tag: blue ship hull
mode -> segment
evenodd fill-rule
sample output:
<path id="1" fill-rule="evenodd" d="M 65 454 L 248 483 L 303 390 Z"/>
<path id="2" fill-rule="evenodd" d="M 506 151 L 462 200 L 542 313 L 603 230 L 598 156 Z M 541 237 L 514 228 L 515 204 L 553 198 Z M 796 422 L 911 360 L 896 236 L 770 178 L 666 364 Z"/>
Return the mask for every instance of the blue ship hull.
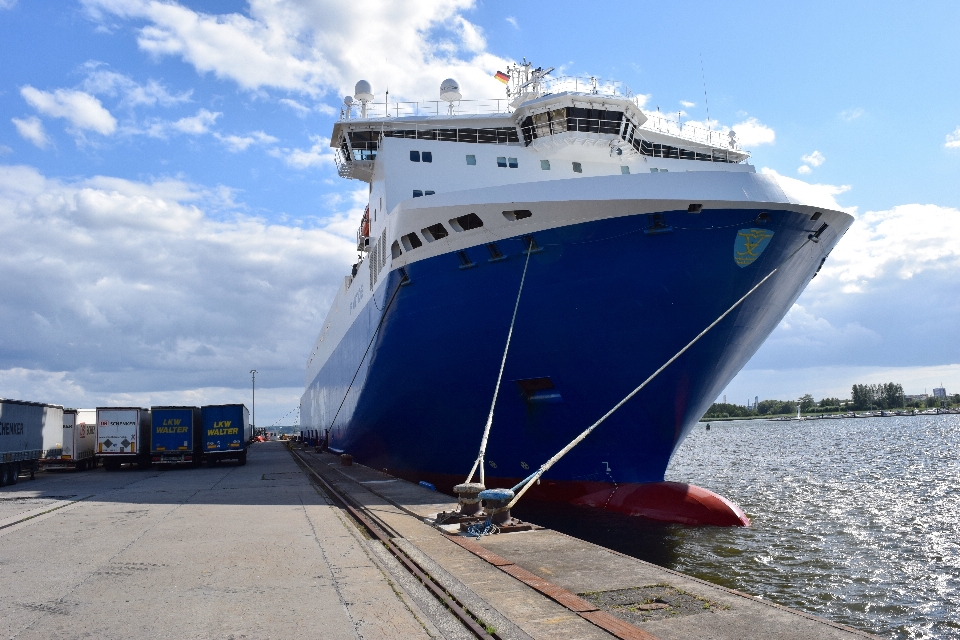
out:
<path id="1" fill-rule="evenodd" d="M 829 212 L 817 223 L 800 211 L 768 210 L 769 220 L 759 221 L 757 209 L 726 209 L 697 215 L 682 211 L 664 211 L 665 231 L 651 234 L 647 215 L 625 216 L 539 231 L 533 235 L 540 250 L 532 253 L 494 419 L 487 456 L 486 486 L 508 486 L 531 472 L 612 407 L 806 242 L 778 273 L 557 464 L 528 496 L 574 501 L 605 486 L 662 481 L 672 454 L 716 397 L 762 344 L 813 276 L 851 218 Z M 464 268 L 454 252 L 406 265 L 407 283 L 398 269 L 386 277 L 303 394 L 300 411 L 304 428 L 331 429 L 331 448 L 351 453 L 358 462 L 413 480 L 430 480 L 444 491 L 464 479 L 474 460 L 487 416 L 524 264 L 523 242 L 519 237 L 497 242 L 506 259 L 493 260 L 483 245 L 466 250 L 475 266 Z M 759 228 L 774 233 L 753 263 L 740 265 L 733 259 L 739 230 Z M 832 225 L 816 244 L 806 239 L 825 220 Z"/>

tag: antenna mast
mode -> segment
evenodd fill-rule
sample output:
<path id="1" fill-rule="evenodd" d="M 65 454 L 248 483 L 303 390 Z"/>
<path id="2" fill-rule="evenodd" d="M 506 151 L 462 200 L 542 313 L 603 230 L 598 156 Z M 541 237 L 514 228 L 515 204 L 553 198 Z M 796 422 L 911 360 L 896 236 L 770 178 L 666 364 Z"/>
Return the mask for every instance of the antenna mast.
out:
<path id="1" fill-rule="evenodd" d="M 702 51 L 700 55 L 702 78 L 703 86 L 704 90 L 708 130 L 710 130 L 709 105 L 707 95 L 707 90 L 705 80 L 704 63 L 703 65 Z"/>

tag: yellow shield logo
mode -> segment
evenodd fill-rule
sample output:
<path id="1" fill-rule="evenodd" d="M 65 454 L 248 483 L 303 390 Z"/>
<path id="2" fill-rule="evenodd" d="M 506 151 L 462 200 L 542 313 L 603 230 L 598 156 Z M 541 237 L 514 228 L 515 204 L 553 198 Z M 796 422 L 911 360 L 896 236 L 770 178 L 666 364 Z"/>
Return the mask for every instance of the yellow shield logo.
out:
<path id="1" fill-rule="evenodd" d="M 738 266 L 742 268 L 751 264 L 761 255 L 775 233 L 764 229 L 742 229 L 739 230 L 734 243 L 734 260 Z"/>

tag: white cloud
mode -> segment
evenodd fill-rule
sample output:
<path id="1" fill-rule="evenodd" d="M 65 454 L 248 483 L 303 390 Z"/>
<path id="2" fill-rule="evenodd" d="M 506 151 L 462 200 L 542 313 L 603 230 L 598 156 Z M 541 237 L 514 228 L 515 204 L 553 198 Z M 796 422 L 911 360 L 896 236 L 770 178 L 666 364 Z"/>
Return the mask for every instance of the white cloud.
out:
<path id="1" fill-rule="evenodd" d="M 761 173 L 776 178 L 782 189 L 791 203 L 822 207 L 830 209 L 852 212 L 857 208 L 846 208 L 837 203 L 835 197 L 846 192 L 852 188 L 848 185 L 813 184 L 782 175 L 772 169 L 765 167 L 761 169 Z"/>
<path id="2" fill-rule="evenodd" d="M 487 52 L 485 39 L 479 28 L 460 14 L 474 5 L 474 0 L 398 1 L 373 10 L 362 3 L 345 3 L 332 0 L 304 3 L 287 0 L 252 0 L 247 13 L 214 14 L 199 12 L 177 3 L 142 0 L 83 0 L 92 18 L 109 14 L 122 19 L 143 20 L 148 24 L 139 29 L 138 42 L 141 49 L 157 57 L 176 56 L 191 64 L 199 73 L 212 73 L 245 89 L 277 88 L 315 96 L 333 91 L 342 96 L 352 92 L 354 83 L 361 78 L 369 80 L 380 94 L 388 87 L 396 99 L 433 99 L 443 78 L 457 77 L 467 98 L 483 99 L 503 94 L 503 87 L 491 75 L 509 62 Z"/>
<path id="3" fill-rule="evenodd" d="M 7 155 L 13 152 L 13 149 L 5 145 L 0 144 L 0 155 Z"/>
<path id="4" fill-rule="evenodd" d="M 170 126 L 178 131 L 192 135 L 201 135 L 209 132 L 209 129 L 223 113 L 219 112 L 212 112 L 206 109 L 200 109 L 196 115 L 179 119 Z"/>
<path id="5" fill-rule="evenodd" d="M 17 4 L 17 0 L 0 0 L 0 9 L 11 9 Z"/>
<path id="6" fill-rule="evenodd" d="M 848 121 L 852 121 L 860 117 L 866 112 L 861 108 L 853 108 L 842 111 L 840 114 L 841 119 Z"/>
<path id="7" fill-rule="evenodd" d="M 691 108 L 695 106 L 696 106 L 696 104 L 685 100 L 681 100 L 679 103 L 682 107 L 687 108 Z"/>
<path id="8" fill-rule="evenodd" d="M 810 154 L 802 156 L 801 160 L 804 164 L 798 168 L 798 173 L 805 175 L 812 173 L 812 168 L 818 167 L 825 162 L 825 155 L 816 150 Z"/>
<path id="9" fill-rule="evenodd" d="M 271 150 L 271 155 L 282 158 L 288 165 L 300 169 L 327 165 L 332 166 L 334 162 L 334 152 L 330 145 L 330 139 L 320 136 L 309 136 L 314 143 L 309 150 L 295 149 L 277 149 Z"/>
<path id="10" fill-rule="evenodd" d="M 507 16 L 505 19 L 506 23 L 507 22 L 516 29 L 520 29 L 519 28 L 518 22 L 516 18 L 512 16 Z"/>
<path id="11" fill-rule="evenodd" d="M 295 388 L 300 384 L 303 364 L 329 301 L 356 255 L 349 236 L 327 227 L 331 224 L 355 229 L 362 210 L 352 200 L 330 210 L 315 228 L 282 226 L 236 213 L 220 191 L 169 179 L 146 183 L 105 176 L 76 181 L 51 180 L 31 167 L 0 165 L 0 237 L 17 238 L 0 255 L 0 380 L 26 380 L 19 389 L 25 397 L 53 401 L 83 391 L 86 403 L 127 393 L 134 395 L 187 389 L 246 388 L 250 367 L 260 368 L 264 386 Z M 42 397 L 29 389 L 43 390 Z"/>
<path id="12" fill-rule="evenodd" d="M 32 116 L 24 119 L 12 118 L 12 121 L 16 128 L 20 136 L 42 149 L 46 148 L 50 141 L 39 118 Z"/>
<path id="13" fill-rule="evenodd" d="M 106 69 L 101 68 L 101 63 L 91 61 L 84 65 L 89 71 L 81 86 L 88 93 L 121 98 L 120 105 L 129 107 L 158 105 L 166 107 L 189 101 L 193 90 L 172 95 L 159 81 L 149 80 L 144 86 L 138 83 L 128 76 Z"/>
<path id="14" fill-rule="evenodd" d="M 960 148 L 960 125 L 951 133 L 946 135 L 945 144 L 944 146 L 947 148 Z"/>
<path id="15" fill-rule="evenodd" d="M 860 292 L 872 286 L 877 286 L 877 281 L 886 282 L 890 279 L 909 280 L 926 270 L 956 274 L 960 269 L 960 210 L 936 205 L 911 204 L 898 206 L 886 211 L 872 211 L 857 215 L 857 220 L 834 252 L 821 274 L 825 280 L 835 279 L 841 286 L 844 293 Z"/>
<path id="16" fill-rule="evenodd" d="M 773 129 L 761 123 L 755 118 L 751 117 L 742 122 L 731 127 L 737 136 L 738 143 L 743 146 L 748 148 L 766 144 L 773 144 L 775 141 L 775 133 Z"/>
<path id="17" fill-rule="evenodd" d="M 297 113 L 297 115 L 302 117 L 310 113 L 311 111 L 310 107 L 308 107 L 295 100 L 287 98 L 283 98 L 278 101 L 279 103 L 292 109 Z"/>
<path id="18" fill-rule="evenodd" d="M 192 135 L 202 135 L 210 132 L 210 128 L 222 114 L 221 112 L 213 112 L 202 108 L 193 116 L 187 116 L 174 121 L 155 120 L 143 131 L 136 131 L 140 133 L 145 133 L 152 137 L 164 138 L 172 131 Z"/>
<path id="19" fill-rule="evenodd" d="M 276 137 L 269 135 L 262 131 L 255 131 L 244 136 L 232 135 L 225 136 L 218 134 L 214 134 L 216 138 L 225 144 L 231 152 L 240 152 L 245 150 L 250 146 L 256 144 L 271 144 L 279 141 Z"/>
<path id="20" fill-rule="evenodd" d="M 84 92 L 64 89 L 59 89 L 52 92 L 41 91 L 27 84 L 21 90 L 21 94 L 28 103 L 40 112 L 46 115 L 66 119 L 78 129 L 94 131 L 103 135 L 111 135 L 116 129 L 117 121 L 96 97 Z"/>
<path id="21" fill-rule="evenodd" d="M 801 157 L 802 162 L 813 167 L 819 167 L 825 162 L 825 158 L 823 154 L 815 149 L 811 154 L 805 155 Z"/>

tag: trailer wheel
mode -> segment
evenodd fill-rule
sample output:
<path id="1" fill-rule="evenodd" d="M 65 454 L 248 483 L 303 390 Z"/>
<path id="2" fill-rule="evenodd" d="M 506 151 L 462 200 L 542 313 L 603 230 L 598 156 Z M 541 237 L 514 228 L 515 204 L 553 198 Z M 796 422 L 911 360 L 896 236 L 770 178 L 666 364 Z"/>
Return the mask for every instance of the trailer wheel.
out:
<path id="1" fill-rule="evenodd" d="M 246 451 L 245 451 L 241 453 L 240 453 L 237 459 L 238 460 L 238 464 L 241 466 L 245 465 L 247 461 Z"/>
<path id="2" fill-rule="evenodd" d="M 20 462 L 10 463 L 9 485 L 16 485 L 18 482 L 20 470 Z"/>
<path id="3" fill-rule="evenodd" d="M 8 477 L 8 464 L 3 462 L 0 466 L 0 487 L 7 485 Z"/>

